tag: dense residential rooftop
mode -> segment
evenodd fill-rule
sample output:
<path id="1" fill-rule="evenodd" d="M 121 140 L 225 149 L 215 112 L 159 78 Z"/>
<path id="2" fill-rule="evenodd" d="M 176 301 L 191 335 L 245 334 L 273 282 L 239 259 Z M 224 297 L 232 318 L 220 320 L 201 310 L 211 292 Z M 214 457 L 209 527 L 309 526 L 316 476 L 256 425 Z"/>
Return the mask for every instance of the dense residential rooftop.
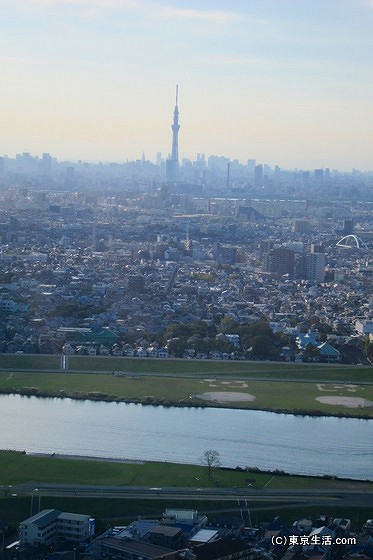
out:
<path id="1" fill-rule="evenodd" d="M 155 208 L 147 205 L 154 195 L 146 190 L 135 195 L 128 192 L 41 192 L 31 189 L 1 193 L 3 207 L 0 217 L 0 352 L 61 353 L 65 344 L 65 352 L 82 354 L 215 358 L 243 359 L 258 358 L 303 359 L 296 342 L 297 336 L 315 330 L 318 347 L 327 340 L 332 347 L 337 346 L 332 359 L 359 364 L 364 358 L 364 325 L 371 320 L 373 313 L 371 290 L 373 268 L 370 256 L 372 210 L 368 202 L 365 206 L 341 201 L 334 204 L 311 200 L 242 199 L 216 198 L 201 212 L 201 199 L 192 194 L 181 196 L 180 190 L 167 187 Z M 265 321 L 288 351 L 253 353 L 251 341 L 240 339 L 236 347 L 218 335 L 238 335 L 239 327 Z M 209 325 L 209 332 L 192 331 L 179 345 L 169 343 L 172 326 L 199 323 Z M 346 231 L 355 231 L 366 240 L 362 246 L 339 247 L 338 242 Z M 248 215 L 239 210 L 250 206 L 259 210 Z"/>

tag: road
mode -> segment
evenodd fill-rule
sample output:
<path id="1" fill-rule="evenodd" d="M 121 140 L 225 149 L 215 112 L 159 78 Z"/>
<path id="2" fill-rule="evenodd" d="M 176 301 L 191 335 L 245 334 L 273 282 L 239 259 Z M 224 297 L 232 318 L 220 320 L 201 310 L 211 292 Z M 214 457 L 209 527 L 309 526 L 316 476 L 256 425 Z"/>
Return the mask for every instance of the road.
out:
<path id="1" fill-rule="evenodd" d="M 355 379 L 351 374 L 351 380 L 339 379 L 328 380 L 318 376 L 314 378 L 290 377 L 278 377 L 261 375 L 259 371 L 256 376 L 249 372 L 245 373 L 241 371 L 225 373 L 221 372 L 213 373 L 204 372 L 182 373 L 146 372 L 135 372 L 123 371 L 123 377 L 150 377 L 171 378 L 176 380 L 181 379 L 200 380 L 207 377 L 215 379 L 233 379 L 239 381 L 283 382 L 310 383 L 322 383 L 323 385 L 346 384 L 373 386 L 373 381 Z M 0 368 L 0 372 L 51 374 L 61 373 L 61 369 L 47 369 L 15 368 L 8 367 L 4 368 Z M 112 371 L 69 369 L 67 373 L 74 374 L 84 374 L 88 375 L 93 374 L 108 375 L 112 375 Z M 322 366 L 332 365 L 334 364 L 322 364 Z M 293 364 L 295 367 L 299 364 Z M 273 372 L 277 375 L 279 373 Z M 302 364 L 307 366 L 308 364 Z"/>
<path id="2" fill-rule="evenodd" d="M 180 500 L 213 501 L 233 501 L 245 499 L 250 505 L 250 502 L 272 504 L 276 505 L 281 504 L 318 505 L 322 506 L 351 507 L 355 506 L 366 507 L 371 507 L 373 500 L 373 492 L 313 490 L 289 490 L 218 488 L 160 488 L 154 487 L 104 486 L 55 484 L 38 484 L 37 486 L 29 484 L 23 484 L 12 487 L 12 492 L 37 496 L 53 496 L 122 499 Z"/>

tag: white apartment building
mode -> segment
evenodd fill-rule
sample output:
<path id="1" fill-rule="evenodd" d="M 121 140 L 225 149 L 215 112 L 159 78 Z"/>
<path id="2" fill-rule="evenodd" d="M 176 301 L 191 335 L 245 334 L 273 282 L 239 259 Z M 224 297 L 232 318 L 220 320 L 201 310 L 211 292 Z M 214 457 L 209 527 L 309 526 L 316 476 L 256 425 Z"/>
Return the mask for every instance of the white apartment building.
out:
<path id="1" fill-rule="evenodd" d="M 306 276 L 307 280 L 317 283 L 323 283 L 325 279 L 325 254 L 320 252 L 321 253 L 311 253 L 307 255 L 306 260 Z"/>
<path id="2" fill-rule="evenodd" d="M 20 543 L 23 545 L 46 545 L 52 543 L 56 538 L 60 538 L 77 543 L 86 541 L 89 536 L 89 524 L 90 516 L 72 513 L 62 512 L 56 509 L 46 509 L 28 518 L 20 524 L 19 531 Z"/>

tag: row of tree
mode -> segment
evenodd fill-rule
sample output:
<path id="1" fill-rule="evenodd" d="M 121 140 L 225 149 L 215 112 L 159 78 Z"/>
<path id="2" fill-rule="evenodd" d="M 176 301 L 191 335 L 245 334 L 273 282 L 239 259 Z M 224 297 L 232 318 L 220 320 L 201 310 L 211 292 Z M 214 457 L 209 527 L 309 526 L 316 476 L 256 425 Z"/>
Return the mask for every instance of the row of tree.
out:
<path id="1" fill-rule="evenodd" d="M 245 357 L 262 358 L 277 358 L 281 353 L 282 347 L 290 343 L 289 337 L 281 333 L 274 333 L 266 321 L 260 321 L 250 324 L 240 324 L 227 317 L 221 320 L 218 326 L 200 321 L 188 324 L 172 324 L 167 327 L 162 336 L 162 344 L 167 345 L 171 353 L 177 357 L 182 357 L 186 349 L 192 349 L 198 352 L 209 352 L 213 350 L 230 353 L 237 350 L 236 346 L 223 336 L 217 338 L 217 334 L 238 334 L 240 338 L 240 350 Z"/>

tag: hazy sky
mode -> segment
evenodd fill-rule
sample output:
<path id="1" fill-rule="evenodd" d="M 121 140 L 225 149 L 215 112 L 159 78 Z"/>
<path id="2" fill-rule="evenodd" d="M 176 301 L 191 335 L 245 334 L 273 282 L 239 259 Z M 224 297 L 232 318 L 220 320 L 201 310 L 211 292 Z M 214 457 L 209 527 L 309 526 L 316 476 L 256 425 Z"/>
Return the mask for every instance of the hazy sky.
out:
<path id="1" fill-rule="evenodd" d="M 180 84 L 179 108 L 180 113 L 179 156 L 195 159 L 197 152 L 225 156 L 245 162 L 250 158 L 287 168 L 313 168 L 317 167 L 373 169 L 373 0 L 0 0 L 1 117 L 0 154 L 14 155 L 26 150 L 37 156 L 46 151 L 59 158 L 113 161 L 141 158 L 143 150 L 147 159 L 154 161 L 157 150 L 166 158 L 171 150 L 171 126 L 175 97 L 175 83 Z"/>

